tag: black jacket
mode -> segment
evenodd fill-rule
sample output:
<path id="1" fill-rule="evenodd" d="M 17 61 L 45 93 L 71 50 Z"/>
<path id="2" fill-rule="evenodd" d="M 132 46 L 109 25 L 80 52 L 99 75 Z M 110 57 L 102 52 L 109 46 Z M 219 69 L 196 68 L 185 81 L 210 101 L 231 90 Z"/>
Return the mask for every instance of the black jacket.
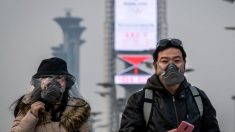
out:
<path id="1" fill-rule="evenodd" d="M 198 109 L 193 96 L 189 88 L 190 86 L 186 79 L 184 80 L 174 96 L 169 93 L 163 86 L 158 79 L 157 75 L 153 75 L 153 76 L 149 78 L 145 88 L 154 90 L 154 95 L 153 99 L 152 112 L 148 125 L 146 127 L 146 122 L 145 122 L 143 113 L 144 95 L 144 90 L 139 91 L 135 93 L 130 97 L 128 101 L 125 109 L 122 116 L 120 129 L 119 132 L 165 132 L 172 129 L 177 128 L 181 121 L 186 121 L 194 125 L 194 132 L 220 132 L 216 116 L 216 112 L 207 96 L 202 90 L 198 89 L 200 95 L 202 100 L 203 106 L 203 115 L 201 118 Z"/>

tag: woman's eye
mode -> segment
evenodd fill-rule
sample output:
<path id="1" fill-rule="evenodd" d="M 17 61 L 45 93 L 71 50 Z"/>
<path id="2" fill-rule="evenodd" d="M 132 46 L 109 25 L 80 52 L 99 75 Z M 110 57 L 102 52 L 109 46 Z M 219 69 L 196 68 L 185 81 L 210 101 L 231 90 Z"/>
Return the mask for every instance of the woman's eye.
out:
<path id="1" fill-rule="evenodd" d="M 40 78 L 54 78 L 51 76 L 43 76 Z"/>
<path id="2" fill-rule="evenodd" d="M 62 79 L 64 77 L 62 76 L 57 76 L 56 79 Z"/>

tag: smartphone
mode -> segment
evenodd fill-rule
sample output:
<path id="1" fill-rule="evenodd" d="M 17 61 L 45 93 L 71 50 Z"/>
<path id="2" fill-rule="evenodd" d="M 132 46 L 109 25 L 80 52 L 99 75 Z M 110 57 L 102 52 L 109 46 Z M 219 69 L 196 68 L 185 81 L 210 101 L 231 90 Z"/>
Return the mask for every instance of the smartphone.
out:
<path id="1" fill-rule="evenodd" d="M 191 124 L 185 121 L 182 121 L 178 127 L 176 132 L 192 132 L 194 128 L 194 125 Z"/>

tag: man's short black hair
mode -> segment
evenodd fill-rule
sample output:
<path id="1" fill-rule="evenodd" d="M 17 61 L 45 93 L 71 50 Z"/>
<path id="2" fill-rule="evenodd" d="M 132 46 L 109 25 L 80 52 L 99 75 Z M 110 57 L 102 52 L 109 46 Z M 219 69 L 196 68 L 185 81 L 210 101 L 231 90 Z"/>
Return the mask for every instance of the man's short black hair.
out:
<path id="1" fill-rule="evenodd" d="M 162 39 L 158 41 L 157 46 L 155 50 L 152 55 L 154 62 L 155 63 L 157 61 L 159 52 L 172 47 L 175 48 L 179 49 L 181 52 L 184 60 L 186 60 L 186 53 L 183 47 L 182 42 L 178 39 Z"/>

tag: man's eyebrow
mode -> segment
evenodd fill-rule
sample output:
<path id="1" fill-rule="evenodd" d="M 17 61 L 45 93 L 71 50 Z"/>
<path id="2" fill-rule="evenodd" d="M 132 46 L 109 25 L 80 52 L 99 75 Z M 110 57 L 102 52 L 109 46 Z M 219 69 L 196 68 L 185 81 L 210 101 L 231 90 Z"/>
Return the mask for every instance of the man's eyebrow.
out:
<path id="1" fill-rule="evenodd" d="M 158 60 L 165 59 L 169 59 L 169 57 L 162 57 Z"/>
<path id="2" fill-rule="evenodd" d="M 174 56 L 176 57 L 172 57 L 175 58 L 182 58 L 182 56 Z"/>
<path id="3" fill-rule="evenodd" d="M 159 60 L 165 59 L 169 59 L 171 57 L 163 57 L 159 58 Z M 174 56 L 173 59 L 183 58 L 181 56 Z"/>

